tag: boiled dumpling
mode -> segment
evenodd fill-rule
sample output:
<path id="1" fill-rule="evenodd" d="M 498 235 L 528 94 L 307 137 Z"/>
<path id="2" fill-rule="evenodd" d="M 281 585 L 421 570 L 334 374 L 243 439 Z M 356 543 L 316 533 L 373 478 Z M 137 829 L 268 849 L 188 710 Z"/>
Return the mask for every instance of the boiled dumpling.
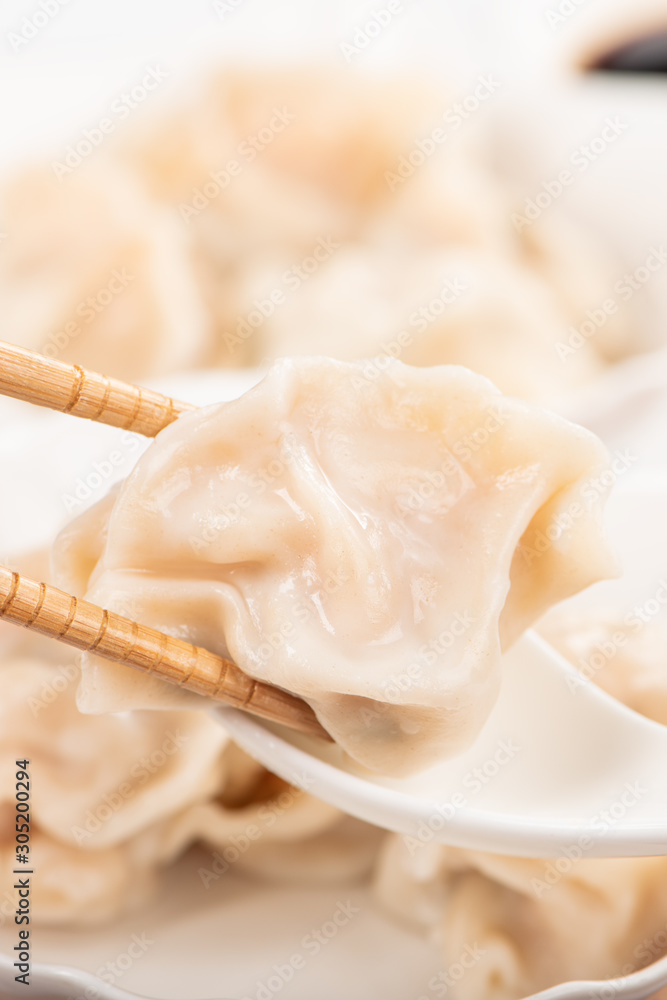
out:
<path id="1" fill-rule="evenodd" d="M 366 873 L 380 833 L 306 793 L 307 778 L 294 773 L 295 787 L 272 775 L 233 744 L 220 724 L 205 713 L 188 711 L 130 712 L 95 718 L 77 712 L 74 696 L 79 676 L 72 649 L 0 622 L 0 862 L 0 916 L 14 918 L 15 847 L 16 746 L 30 759 L 31 790 L 31 856 L 42 875 L 32 888 L 32 919 L 41 924 L 92 923 L 107 920 L 143 901 L 156 884 L 160 869 L 176 860 L 193 842 L 208 845 L 197 871 L 206 888 L 229 869 L 251 871 L 265 877 L 289 881 L 340 882 Z"/>
<path id="2" fill-rule="evenodd" d="M 502 396 L 485 378 L 458 367 L 414 368 L 386 358 L 353 363 L 306 358 L 278 361 L 261 382 L 238 400 L 210 406 L 182 417 L 159 435 L 117 493 L 63 532 L 55 550 L 61 583 L 99 604 L 233 658 L 248 674 L 304 696 L 339 745 L 363 766 L 388 773 L 406 773 L 467 747 L 489 714 L 499 687 L 501 651 L 552 604 L 610 572 L 614 566 L 601 533 L 600 493 L 584 490 L 587 480 L 605 466 L 605 450 L 592 434 L 527 403 Z M 88 713 L 193 704 L 202 700 L 120 665 L 86 655 L 78 704 Z"/>
<path id="3" fill-rule="evenodd" d="M 445 996 L 445 990 L 455 985 L 457 1000 L 516 1000 L 571 980 L 607 979 L 632 974 L 664 954 L 667 922 L 667 857 L 607 859 L 589 858 L 578 844 L 565 845 L 562 856 L 551 861 L 494 855 L 429 844 L 413 850 L 401 836 L 390 835 L 382 846 L 375 885 L 377 897 L 399 917 L 429 927 L 443 954 L 442 971 L 428 982 L 429 996 Z M 607 993 L 592 991 L 586 996 L 601 997 Z M 610 982 L 610 997 L 615 993 Z"/>
<path id="4" fill-rule="evenodd" d="M 11 236 L 0 260 L 0 307 L 12 342 L 54 358 L 131 381 L 204 363 L 209 343 L 209 321 L 199 300 L 190 257 L 188 236 L 180 222 L 162 207 L 147 200 L 134 180 L 116 165 L 105 163 L 98 166 L 87 165 L 59 181 L 50 170 L 33 168 L 14 179 L 1 190 L 2 226 Z"/>

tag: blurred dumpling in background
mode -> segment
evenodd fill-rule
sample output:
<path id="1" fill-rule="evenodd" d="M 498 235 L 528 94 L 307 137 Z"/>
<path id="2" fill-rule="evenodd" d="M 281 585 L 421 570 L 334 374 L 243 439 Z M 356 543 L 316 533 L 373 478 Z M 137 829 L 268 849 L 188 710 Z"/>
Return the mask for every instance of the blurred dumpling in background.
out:
<path id="1" fill-rule="evenodd" d="M 2 224 L 7 233 L 0 262 L 0 307 L 3 317 L 4 335 L 13 343 L 117 377 L 137 379 L 201 363 L 209 323 L 196 290 L 186 246 L 188 238 L 171 214 L 145 198 L 132 179 L 111 162 L 81 168 L 60 180 L 46 167 L 25 172 L 6 185 L 2 195 Z"/>
<path id="2" fill-rule="evenodd" d="M 557 348 L 607 291 L 613 264 L 591 236 L 552 216 L 521 231 L 512 220 L 516 201 L 509 186 L 493 168 L 493 144 L 481 121 L 460 130 L 442 124 L 451 98 L 430 87 L 349 72 L 307 69 L 224 73 L 209 84 L 187 118 L 184 112 L 125 142 L 120 153 L 140 174 L 151 193 L 179 211 L 191 229 L 202 289 L 214 316 L 218 364 L 260 364 L 283 355 L 323 353 L 346 361 L 386 351 L 387 341 L 402 360 L 415 364 L 461 363 L 493 378 L 503 390 L 531 398 L 561 395 L 599 373 L 610 353 L 603 346 L 620 338 L 626 344 L 633 317 L 609 317 L 602 335 L 561 357 Z M 468 296 L 447 290 L 457 258 L 470 275 Z M 177 141 L 178 126 L 193 142 L 192 150 Z M 393 343 L 407 323 L 410 343 Z"/>
<path id="3" fill-rule="evenodd" d="M 62 180 L 42 165 L 7 181 L 1 193 L 0 307 L 10 341 L 135 382 L 186 368 L 260 365 L 281 355 L 325 355 L 348 362 L 379 353 L 417 366 L 458 363 L 490 377 L 503 391 L 529 399 L 558 400 L 637 348 L 638 304 L 633 301 L 596 324 L 589 316 L 612 292 L 619 265 L 593 237 L 570 223 L 559 209 L 522 228 L 511 220 L 524 198 L 495 167 L 494 142 L 482 117 L 433 144 L 451 98 L 429 86 L 307 66 L 299 70 L 225 71 L 183 97 L 179 106 L 136 121 Z M 261 833 L 233 863 L 263 876 L 307 881 L 358 878 L 368 872 L 380 839 L 384 844 L 375 875 L 377 896 L 400 918 L 437 930 L 449 970 L 466 956 L 461 1000 L 511 1000 L 564 979 L 625 974 L 657 957 L 661 946 L 645 949 L 667 925 L 667 858 L 599 860 L 568 856 L 552 880 L 553 862 L 504 858 L 435 845 L 415 846 L 372 829 L 276 778 L 245 755 L 205 713 L 171 705 L 161 712 L 129 710 L 92 718 L 78 713 L 74 693 L 82 675 L 66 649 L 0 626 L 0 720 L 6 761 L 13 760 L 18 738 L 35 776 L 33 848 L 39 872 L 32 906 L 38 922 L 102 921 L 146 898 L 162 869 L 198 841 L 221 853 L 253 824 Z M 636 709 L 667 724 L 662 622 L 652 621 L 638 633 L 611 608 L 597 614 L 553 611 L 539 629 L 576 664 L 591 663 L 595 681 Z M 103 550 L 113 494 L 60 538 L 78 575 L 71 588 L 83 592 Z M 13 771 L 7 767 L 0 776 L 0 852 L 4 906 L 11 886 Z M 109 606 L 128 600 L 110 571 L 96 595 Z M 178 594 L 167 578 L 158 624 L 171 627 Z M 629 639 L 598 672 L 594 651 L 613 641 L 621 628 Z M 160 593 L 131 596 L 138 616 L 147 621 Z M 423 990 L 436 997 L 450 990 L 445 971 Z M 519 597 L 542 592 L 527 573 Z M 195 619 L 202 604 L 195 592 L 188 605 Z M 134 525 L 140 544 L 149 536 Z"/>
<path id="4" fill-rule="evenodd" d="M 624 572 L 620 578 L 595 585 L 554 607 L 537 624 L 541 635 L 580 671 L 569 681 L 574 697 L 584 685 L 594 683 L 636 711 L 667 726 L 667 576 L 664 571 L 664 556 L 667 546 L 664 516 L 664 478 L 656 479 L 648 488 L 643 484 L 638 488 L 630 472 L 628 482 L 616 488 L 614 500 L 607 512 L 607 525 L 618 549 Z M 624 453 L 625 461 L 632 460 L 636 452 Z"/>
<path id="5" fill-rule="evenodd" d="M 35 923 L 103 922 L 145 901 L 155 888 L 160 871 L 198 841 L 218 853 L 204 860 L 199 874 L 204 885 L 232 866 L 272 879 L 312 883 L 356 879 L 368 871 L 380 833 L 272 775 L 232 744 L 221 726 L 201 711 L 128 712 L 97 718 L 79 714 L 74 700 L 80 673 L 71 649 L 7 625 L 0 625 L 0 718 L 2 771 L 0 778 L 0 857 L 3 861 L 0 883 L 0 915 L 12 915 L 15 907 L 11 858 L 16 854 L 14 823 L 16 746 L 31 760 L 31 851 L 41 876 L 33 885 L 32 912 Z"/>
<path id="6" fill-rule="evenodd" d="M 303 191 L 312 189 L 339 206 L 351 206 L 360 218 L 390 201 L 390 190 L 385 176 L 422 128 L 427 128 L 444 105 L 442 96 L 431 87 L 407 76 L 376 78 L 333 66 L 321 68 L 305 65 L 297 69 L 240 70 L 226 71 L 208 82 L 194 112 L 208 117 L 209 124 L 216 120 L 233 140 L 233 151 L 243 167 L 260 159 L 270 170 L 295 181 Z"/>
<path id="7" fill-rule="evenodd" d="M 545 394 L 553 398 L 583 383 L 604 367 L 591 350 L 578 351 L 566 366 L 557 358 L 554 347 L 564 329 L 563 318 L 551 289 L 535 274 L 522 268 L 521 264 L 472 249 L 388 250 L 382 246 L 362 247 L 351 244 L 337 251 L 334 257 L 265 321 L 257 335 L 263 360 L 274 356 L 308 354 L 313 341 L 323 354 L 346 360 L 375 355 L 397 357 L 409 364 L 425 366 L 449 363 L 463 365 L 492 379 L 503 392 L 544 402 Z"/>
<path id="8" fill-rule="evenodd" d="M 483 115 L 476 121 L 446 119 L 452 96 L 415 79 L 375 77 L 339 68 L 304 66 L 298 69 L 228 70 L 182 95 L 177 107 L 142 116 L 70 175 L 58 178 L 46 166 L 20 176 L 5 187 L 3 224 L 9 235 L 0 264 L 0 299 L 12 341 L 121 377 L 135 380 L 190 367 L 259 365 L 288 354 L 326 354 L 345 361 L 389 352 L 411 364 L 458 363 L 489 376 L 505 391 L 532 398 L 557 400 L 597 375 L 608 364 L 632 350 L 634 314 L 630 307 L 606 319 L 593 338 L 576 332 L 608 293 L 616 265 L 591 237 L 552 212 L 523 228 L 514 222 L 519 195 L 495 167 L 494 139 Z M 577 350 L 561 349 L 575 335 Z"/>
<path id="9" fill-rule="evenodd" d="M 443 971 L 427 984 L 435 996 L 446 996 L 444 989 L 455 985 L 457 1000 L 516 1000 L 568 980 L 608 979 L 637 971 L 664 954 L 667 917 L 667 857 L 592 859 L 576 844 L 561 858 L 550 861 L 507 857 L 418 842 L 416 848 L 396 834 L 386 839 L 379 860 L 376 887 L 377 897 L 399 918 L 429 929 L 443 951 Z"/>
<path id="10" fill-rule="evenodd" d="M 566 215 L 545 213 L 529 227 L 523 228 L 520 234 L 522 259 L 541 275 L 558 301 L 562 315 L 567 321 L 565 330 L 561 324 L 559 339 L 551 345 L 561 368 L 577 367 L 583 354 L 604 364 L 613 363 L 629 355 L 647 349 L 641 338 L 642 315 L 637 302 L 626 301 L 616 293 L 614 279 L 619 277 L 619 262 L 591 232 L 569 220 Z M 602 309 L 603 302 L 607 304 L 609 311 Z"/>
<path id="11" fill-rule="evenodd" d="M 611 608 L 601 607 L 595 615 L 588 613 L 579 614 L 573 609 L 556 609 L 540 623 L 539 632 L 581 672 L 581 685 L 593 682 L 635 710 L 662 724 L 667 725 L 667 618 L 664 613 L 654 618 L 640 607 L 639 614 L 630 609 L 621 616 Z M 663 583 L 659 590 L 660 598 L 667 599 L 667 584 Z"/>
<path id="12" fill-rule="evenodd" d="M 188 107 L 153 123 L 152 130 L 137 130 L 122 143 L 117 153 L 143 181 L 150 195 L 169 205 L 190 235 L 201 292 L 216 326 L 214 361 L 223 365 L 254 364 L 263 358 L 255 332 L 277 305 L 270 293 L 285 301 L 303 279 L 292 269 L 315 253 L 315 266 L 319 266 L 322 243 L 338 248 L 356 239 L 367 218 L 392 197 L 384 176 L 412 138 L 414 129 L 427 124 L 436 107 L 436 94 L 409 82 L 374 83 L 351 73 L 311 68 L 299 71 L 227 72 L 213 79 Z M 321 350 L 313 339 L 311 350 Z"/>

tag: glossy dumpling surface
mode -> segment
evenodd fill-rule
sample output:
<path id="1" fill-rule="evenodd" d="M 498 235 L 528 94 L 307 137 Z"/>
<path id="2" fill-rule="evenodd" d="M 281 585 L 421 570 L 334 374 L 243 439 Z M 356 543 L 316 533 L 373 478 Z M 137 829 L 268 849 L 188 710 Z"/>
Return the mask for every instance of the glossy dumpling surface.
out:
<path id="1" fill-rule="evenodd" d="M 275 362 L 263 381 L 240 398 L 185 415 L 159 435 L 115 496 L 67 529 L 56 548 L 62 579 L 96 602 L 231 657 L 249 674 L 307 698 L 338 743 L 363 766 L 389 773 L 407 773 L 462 749 L 474 738 L 493 705 L 499 685 L 501 651 L 552 604 L 610 572 L 613 564 L 601 533 L 600 509 L 604 486 L 593 487 L 606 461 L 603 447 L 592 434 L 530 404 L 503 396 L 484 378 L 458 367 L 414 368 L 386 358 L 345 364 L 320 357 Z M 183 705 L 189 696 L 125 667 L 87 657 L 79 703 L 86 712 Z"/>

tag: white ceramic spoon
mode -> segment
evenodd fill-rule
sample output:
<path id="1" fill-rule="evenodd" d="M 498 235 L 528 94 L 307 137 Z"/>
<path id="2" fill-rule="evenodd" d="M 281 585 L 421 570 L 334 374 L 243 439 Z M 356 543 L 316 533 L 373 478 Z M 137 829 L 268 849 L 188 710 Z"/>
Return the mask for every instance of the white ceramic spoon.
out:
<path id="1" fill-rule="evenodd" d="M 409 778 L 390 779 L 359 771 L 338 747 L 263 725 L 247 715 L 225 707 L 214 712 L 238 744 L 278 775 L 359 818 L 422 841 L 439 840 L 455 846 L 526 857 L 559 858 L 641 856 L 667 854 L 667 728 L 640 716 L 582 677 L 573 666 L 533 632 L 528 632 L 503 659 L 503 681 L 498 702 L 473 747 L 462 755 Z"/>

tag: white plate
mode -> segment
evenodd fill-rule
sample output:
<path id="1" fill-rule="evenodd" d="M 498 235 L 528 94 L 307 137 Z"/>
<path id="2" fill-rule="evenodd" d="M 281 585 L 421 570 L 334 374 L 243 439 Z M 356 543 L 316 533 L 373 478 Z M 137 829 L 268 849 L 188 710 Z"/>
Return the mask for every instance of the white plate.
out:
<path id="1" fill-rule="evenodd" d="M 151 905 L 102 928 L 76 930 L 34 929 L 35 959 L 29 988 L 15 983 L 9 952 L 13 938 L 11 929 L 0 930 L 0 996 L 42 1000 L 132 1000 L 158 997 L 162 1000 L 344 1000 L 434 1000 L 427 983 L 442 969 L 438 954 L 422 938 L 384 918 L 365 888 L 313 889 L 271 886 L 242 878 L 232 872 L 206 890 L 197 876 L 197 867 L 207 863 L 207 854 L 200 850 L 189 852 L 165 877 L 160 893 Z M 622 980 L 563 984 L 535 996 L 542 1000 L 587 1000 L 611 997 L 615 1000 L 644 1000 L 667 980 L 667 958 Z M 304 945 L 304 937 L 329 922 L 340 902 L 358 909 L 348 924 L 315 954 L 312 944 Z M 284 986 L 274 967 L 282 970 L 296 952 L 304 958 L 303 965 Z M 130 961 L 127 948 L 138 939 L 145 947 L 142 955 Z"/>
<path id="2" fill-rule="evenodd" d="M 275 995 L 284 1000 L 367 1000 L 371 997 L 398 1000 L 420 996 L 441 966 L 437 951 L 415 933 L 385 918 L 365 887 L 343 885 L 333 888 L 288 887 L 252 880 L 231 871 L 205 889 L 196 869 L 211 863 L 208 851 L 197 849 L 190 852 L 166 874 L 156 899 L 149 905 L 105 926 L 73 930 L 36 927 L 31 934 L 35 949 L 31 988 L 14 983 L 9 953 L 17 938 L 11 924 L 0 931 L 0 990 L 11 996 L 71 997 L 75 1000 L 126 1000 L 137 995 L 172 1000 L 219 998 L 256 1000 L 260 985 L 278 986 L 271 978 L 298 952 L 305 964 Z M 340 902 L 359 910 L 316 954 L 314 938 L 303 939 L 330 921 Z M 115 982 L 105 982 L 94 974 L 101 971 Z M 135 960 L 127 954 L 134 939 Z"/>

